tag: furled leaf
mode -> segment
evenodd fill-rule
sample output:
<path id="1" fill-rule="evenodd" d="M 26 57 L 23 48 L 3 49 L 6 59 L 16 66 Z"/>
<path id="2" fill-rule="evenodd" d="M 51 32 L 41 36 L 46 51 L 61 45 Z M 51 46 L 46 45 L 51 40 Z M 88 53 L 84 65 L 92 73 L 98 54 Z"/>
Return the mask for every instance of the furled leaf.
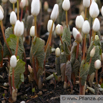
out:
<path id="1" fill-rule="evenodd" d="M 71 77 L 72 71 L 71 62 L 69 60 L 66 62 L 66 66 L 65 75 L 66 75 L 71 87 L 72 87 Z"/>
<path id="2" fill-rule="evenodd" d="M 92 87 L 93 82 L 95 75 L 95 73 L 93 73 L 90 75 L 89 82 L 90 86 Z"/>
<path id="3" fill-rule="evenodd" d="M 69 54 L 70 52 L 69 48 L 71 44 L 71 39 L 70 28 L 68 27 L 69 28 L 65 27 L 63 32 L 62 39 L 63 43 L 62 47 L 66 54 Z"/>
<path id="4" fill-rule="evenodd" d="M 90 65 L 89 63 L 84 63 L 83 59 L 81 64 L 80 71 L 80 75 L 81 81 L 81 85 L 85 85 L 85 80 L 86 82 L 87 76 L 89 71 Z"/>
<path id="5" fill-rule="evenodd" d="M 20 86 L 23 81 L 24 83 L 24 75 L 23 74 L 25 70 L 25 62 L 20 59 L 19 60 L 17 63 L 17 65 L 14 69 L 14 75 L 15 87 L 18 89 Z M 12 77 L 12 68 L 10 68 L 10 74 Z"/>
<path id="6" fill-rule="evenodd" d="M 34 56 L 34 58 L 37 58 L 39 65 L 40 68 L 43 68 L 45 55 L 44 48 L 45 43 L 44 40 L 40 39 L 42 38 L 34 37 L 33 42 L 31 48 L 31 53 L 30 51 L 31 58 L 30 56 L 31 60 L 32 60 L 32 56 Z M 31 61 L 31 62 L 32 62 L 32 61 Z"/>
<path id="7" fill-rule="evenodd" d="M 7 37 L 7 42 L 12 52 L 12 54 L 15 54 L 16 47 L 17 37 L 13 34 L 12 33 L 9 37 L 8 39 Z M 22 42 L 22 37 L 19 37 L 19 43 L 18 50 L 18 54 L 16 55 L 18 55 L 20 59 L 22 59 L 24 51 L 23 40 Z"/>
<path id="8" fill-rule="evenodd" d="M 13 34 L 13 31 L 12 27 L 8 27 L 5 31 L 5 35 L 6 39 L 9 38 L 10 35 Z M 5 43 L 4 44 L 4 51 L 3 49 L 4 53 L 3 55 L 5 56 L 3 57 L 10 56 L 10 54 L 8 49 Z"/>

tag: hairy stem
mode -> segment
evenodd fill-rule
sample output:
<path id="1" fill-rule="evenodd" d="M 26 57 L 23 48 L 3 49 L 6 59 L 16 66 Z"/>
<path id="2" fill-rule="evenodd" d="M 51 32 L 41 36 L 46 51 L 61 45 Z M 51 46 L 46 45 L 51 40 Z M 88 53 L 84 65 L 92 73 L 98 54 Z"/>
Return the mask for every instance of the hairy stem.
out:
<path id="1" fill-rule="evenodd" d="M 4 32 L 3 25 L 2 21 L 0 22 L 1 24 L 1 28 L 3 36 L 4 42 L 5 42 L 8 49 L 11 55 L 12 55 L 11 51 L 7 43 Z"/>
<path id="2" fill-rule="evenodd" d="M 96 84 L 98 84 L 98 70 L 96 70 Z"/>
<path id="3" fill-rule="evenodd" d="M 19 43 L 19 37 L 17 37 L 17 41 L 16 46 L 15 56 L 17 56 Z"/>
<path id="4" fill-rule="evenodd" d="M 35 31 L 34 29 L 35 33 L 35 36 L 38 37 L 37 32 L 37 18 L 38 17 L 34 16 L 34 21 L 35 29 L 34 27 Z"/>

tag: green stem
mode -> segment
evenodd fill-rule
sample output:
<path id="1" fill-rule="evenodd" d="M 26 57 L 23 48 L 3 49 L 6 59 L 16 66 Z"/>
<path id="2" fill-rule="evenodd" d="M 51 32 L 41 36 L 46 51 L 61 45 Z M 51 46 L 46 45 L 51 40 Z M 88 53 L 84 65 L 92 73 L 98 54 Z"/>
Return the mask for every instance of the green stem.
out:
<path id="1" fill-rule="evenodd" d="M 12 86 L 15 90 L 16 88 L 15 87 L 14 76 L 14 69 L 13 67 L 12 74 Z"/>

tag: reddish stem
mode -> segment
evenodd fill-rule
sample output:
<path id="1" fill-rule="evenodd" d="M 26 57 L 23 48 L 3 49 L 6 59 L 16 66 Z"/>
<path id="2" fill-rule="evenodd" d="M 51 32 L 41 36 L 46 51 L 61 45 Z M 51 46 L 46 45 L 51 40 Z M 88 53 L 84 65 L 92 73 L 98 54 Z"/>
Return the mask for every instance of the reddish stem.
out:
<path id="1" fill-rule="evenodd" d="M 60 40 L 63 45 L 63 42 L 60 34 Z"/>
<path id="2" fill-rule="evenodd" d="M 20 22 L 22 20 L 23 12 L 23 8 L 21 8 L 21 15 Z"/>
<path id="3" fill-rule="evenodd" d="M 26 14 L 28 10 L 28 6 L 26 6 Z"/>
<path id="4" fill-rule="evenodd" d="M 12 90 L 11 81 L 11 77 L 9 75 L 8 79 L 9 83 L 9 88 L 11 96 L 12 94 Z"/>
<path id="5" fill-rule="evenodd" d="M 12 55 L 11 51 L 7 43 L 4 32 L 2 20 L 1 23 L 1 28 L 3 36 L 4 42 L 5 42 L 8 49 L 11 55 Z"/>
<path id="6" fill-rule="evenodd" d="M 12 85 L 15 90 L 16 88 L 15 87 L 14 76 L 14 69 L 13 67 L 12 74 Z"/>
<path id="7" fill-rule="evenodd" d="M 17 56 L 19 43 L 19 37 L 17 37 L 17 42 L 16 47 L 15 56 Z"/>

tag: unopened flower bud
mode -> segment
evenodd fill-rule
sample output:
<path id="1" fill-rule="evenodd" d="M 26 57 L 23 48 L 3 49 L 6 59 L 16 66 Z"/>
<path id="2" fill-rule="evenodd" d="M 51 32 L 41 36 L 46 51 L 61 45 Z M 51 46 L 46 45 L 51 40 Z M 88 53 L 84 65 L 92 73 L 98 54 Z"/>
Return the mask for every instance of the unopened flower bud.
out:
<path id="1" fill-rule="evenodd" d="M 55 25 L 52 20 L 49 20 L 47 25 L 47 29 L 49 33 L 50 31 L 52 26 L 52 22 L 53 24 L 52 33 L 54 31 Z"/>
<path id="2" fill-rule="evenodd" d="M 31 7 L 31 11 L 32 15 L 37 16 L 39 14 L 40 10 L 40 0 L 32 0 Z"/>
<path id="3" fill-rule="evenodd" d="M 89 13 L 92 18 L 96 18 L 99 14 L 99 9 L 97 3 L 93 0 L 92 1 L 92 3 L 89 10 Z"/>
<path id="4" fill-rule="evenodd" d="M 32 26 L 30 29 L 30 36 L 35 36 L 35 26 Z"/>
<path id="5" fill-rule="evenodd" d="M 81 42 L 82 40 L 82 38 L 81 34 L 77 34 L 76 36 L 76 40 L 77 42 Z"/>
<path id="6" fill-rule="evenodd" d="M 90 25 L 88 21 L 86 21 L 88 20 L 84 21 L 82 28 L 82 30 L 84 34 L 88 34 L 90 31 Z"/>
<path id="7" fill-rule="evenodd" d="M 78 16 L 77 16 L 75 21 L 76 27 L 81 29 L 84 22 L 84 17 L 83 19 L 82 15 Z"/>
<path id="8" fill-rule="evenodd" d="M 97 35 L 95 35 L 95 39 L 96 41 L 99 40 L 99 36 Z"/>
<path id="9" fill-rule="evenodd" d="M 14 28 L 14 33 L 16 36 L 20 36 L 23 35 L 24 31 L 24 23 L 19 21 L 20 20 L 17 20 Z"/>
<path id="10" fill-rule="evenodd" d="M 18 0 L 8 0 L 13 4 L 15 4 L 17 1 Z"/>
<path id="11" fill-rule="evenodd" d="M 31 74 L 33 71 L 31 66 L 29 65 L 28 64 L 28 69 Z"/>
<path id="12" fill-rule="evenodd" d="M 52 11 L 50 18 L 54 21 L 56 20 L 59 14 L 59 8 L 58 4 L 55 4 Z"/>
<path id="13" fill-rule="evenodd" d="M 21 0 L 20 5 L 21 8 L 24 8 L 26 4 L 26 0 Z"/>
<path id="14" fill-rule="evenodd" d="M 100 69 L 101 65 L 101 61 L 99 59 L 95 61 L 94 65 L 95 69 Z"/>
<path id="15" fill-rule="evenodd" d="M 2 21 L 4 17 L 4 15 L 1 9 L 0 10 L 0 21 Z"/>
<path id="16" fill-rule="evenodd" d="M 68 11 L 70 8 L 70 0 L 64 0 L 62 4 L 62 7 L 64 11 Z"/>
<path id="17" fill-rule="evenodd" d="M 3 3 L 5 3 L 9 0 L 2 0 Z"/>
<path id="18" fill-rule="evenodd" d="M 83 0 L 83 6 L 87 8 L 90 6 L 90 0 Z"/>
<path id="19" fill-rule="evenodd" d="M 90 55 L 91 58 L 94 57 L 95 53 L 95 47 L 91 50 Z"/>
<path id="20" fill-rule="evenodd" d="M 55 53 L 55 54 L 58 58 L 60 55 L 60 48 L 56 48 Z"/>
<path id="21" fill-rule="evenodd" d="M 27 0 L 26 1 L 25 7 L 26 6 L 30 5 L 29 4 L 29 1 Z"/>
<path id="22" fill-rule="evenodd" d="M 98 32 L 100 29 L 100 22 L 98 18 L 96 18 L 93 23 L 93 27 L 92 27 L 95 32 Z"/>
<path id="23" fill-rule="evenodd" d="M 61 35 L 63 32 L 63 26 L 59 24 L 56 26 L 56 33 L 57 35 Z"/>
<path id="24" fill-rule="evenodd" d="M 3 13 L 4 15 L 4 11 L 1 5 L 0 4 L 0 9 Z"/>
<path id="25" fill-rule="evenodd" d="M 101 11 L 102 17 L 103 15 L 103 7 L 102 5 Z"/>
<path id="26" fill-rule="evenodd" d="M 13 10 L 10 14 L 10 22 L 12 25 L 16 25 L 15 24 L 17 20 L 17 17 L 14 11 Z"/>
<path id="27" fill-rule="evenodd" d="M 73 36 L 75 40 L 78 33 L 79 35 L 80 33 L 74 26 L 72 33 L 73 31 Z"/>
<path id="28" fill-rule="evenodd" d="M 10 66 L 13 68 L 15 68 L 17 64 L 17 59 L 15 55 L 12 55 L 10 59 Z"/>
<path id="29" fill-rule="evenodd" d="M 46 0 L 44 3 L 44 10 L 48 10 L 48 2 Z"/>

